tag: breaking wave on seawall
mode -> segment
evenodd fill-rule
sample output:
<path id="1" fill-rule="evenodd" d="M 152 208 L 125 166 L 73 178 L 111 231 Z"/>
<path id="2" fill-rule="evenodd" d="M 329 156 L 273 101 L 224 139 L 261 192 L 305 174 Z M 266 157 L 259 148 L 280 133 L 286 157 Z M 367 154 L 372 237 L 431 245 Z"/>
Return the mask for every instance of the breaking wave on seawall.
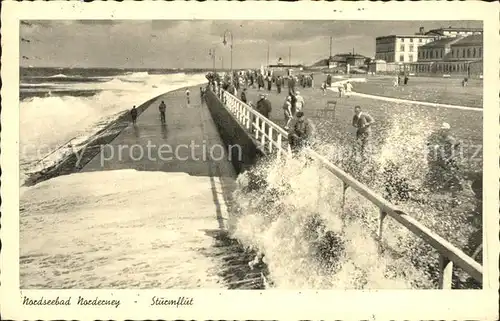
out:
<path id="1" fill-rule="evenodd" d="M 272 286 L 277 288 L 340 289 L 423 289 L 436 288 L 439 276 L 437 251 L 390 217 L 385 218 L 382 238 L 377 240 L 376 232 L 378 225 L 379 209 L 353 190 L 347 189 L 344 208 L 342 199 L 343 189 L 342 182 L 326 169 L 313 162 L 306 166 L 307 159 L 289 159 L 284 163 L 275 160 L 261 163 L 256 169 L 241 175 L 238 179 L 239 187 L 234 196 L 240 213 L 232 234 L 245 246 L 258 252 L 269 269 Z M 368 165 L 357 168 L 351 145 L 347 141 L 336 143 L 331 139 L 318 142 L 314 148 L 323 155 L 330 155 L 334 164 L 338 164 L 364 182 L 377 193 L 384 195 L 388 187 L 394 190 L 403 178 L 412 190 L 418 190 L 416 197 L 427 200 L 432 193 L 426 185 L 425 177 L 428 169 L 423 147 L 433 128 L 425 122 L 415 123 L 411 117 L 395 117 L 384 131 L 385 140 L 379 142 Z M 466 247 L 469 239 L 476 229 L 481 227 L 471 225 L 470 218 L 475 215 L 467 202 L 461 207 L 437 212 L 433 204 L 422 204 L 409 199 L 396 201 L 399 207 L 426 226 L 462 249 Z M 458 269 L 455 273 L 454 286 L 471 286 L 469 277 Z"/>

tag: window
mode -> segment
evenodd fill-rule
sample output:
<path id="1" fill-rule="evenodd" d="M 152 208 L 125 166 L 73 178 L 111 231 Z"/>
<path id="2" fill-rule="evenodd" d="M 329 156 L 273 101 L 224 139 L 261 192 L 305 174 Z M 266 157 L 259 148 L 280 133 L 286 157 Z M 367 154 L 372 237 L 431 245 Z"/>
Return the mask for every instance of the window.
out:
<path id="1" fill-rule="evenodd" d="M 405 61 L 404 60 L 404 55 L 400 55 L 399 60 L 401 62 Z"/>
<path id="2" fill-rule="evenodd" d="M 412 45 L 409 46 L 409 51 L 412 52 L 414 51 L 414 46 Z"/>
<path id="3" fill-rule="evenodd" d="M 433 59 L 433 51 L 430 51 L 430 59 Z"/>
<path id="4" fill-rule="evenodd" d="M 455 50 L 453 50 L 455 49 L 451 50 L 451 57 L 453 58 L 455 54 Z"/>
<path id="5" fill-rule="evenodd" d="M 466 51 L 464 48 L 462 51 L 462 57 L 466 57 Z"/>
<path id="6" fill-rule="evenodd" d="M 422 43 L 423 41 L 422 37 L 421 39 L 420 37 L 419 42 Z"/>
<path id="7" fill-rule="evenodd" d="M 405 46 L 403 43 L 400 47 L 400 51 L 405 51 Z"/>
<path id="8" fill-rule="evenodd" d="M 476 49 L 474 46 L 473 51 L 473 57 L 476 57 Z"/>
<path id="9" fill-rule="evenodd" d="M 413 38 L 409 38 L 409 42 L 412 43 L 413 43 Z"/>
<path id="10" fill-rule="evenodd" d="M 409 57 L 409 61 L 412 62 L 413 62 L 413 55 L 410 54 Z"/>
<path id="11" fill-rule="evenodd" d="M 482 48 L 480 48 L 482 47 L 478 48 L 479 53 L 478 56 L 481 57 L 482 57 Z"/>
<path id="12" fill-rule="evenodd" d="M 441 52 L 441 58 L 443 58 L 444 54 L 444 49 L 442 49 Z"/>
<path id="13" fill-rule="evenodd" d="M 469 47 L 467 50 L 467 56 L 468 58 L 471 57 L 471 51 Z"/>
<path id="14" fill-rule="evenodd" d="M 429 59 L 429 51 L 426 51 L 425 54 L 425 58 L 428 59 Z"/>

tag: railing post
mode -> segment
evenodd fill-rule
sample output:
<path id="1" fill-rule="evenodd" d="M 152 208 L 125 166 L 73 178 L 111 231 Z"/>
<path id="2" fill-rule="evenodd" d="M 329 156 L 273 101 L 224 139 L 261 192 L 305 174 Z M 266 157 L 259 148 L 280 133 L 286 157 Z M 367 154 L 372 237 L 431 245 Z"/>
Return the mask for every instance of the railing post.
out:
<path id="1" fill-rule="evenodd" d="M 277 152 L 279 161 L 281 159 L 282 149 L 282 134 L 278 132 L 277 139 L 278 150 Z"/>
<path id="2" fill-rule="evenodd" d="M 265 147 L 266 132 L 265 130 L 266 124 L 263 118 L 261 121 L 261 144 L 264 149 Z"/>
<path id="3" fill-rule="evenodd" d="M 451 289 L 452 285 L 453 263 L 452 261 L 451 261 L 446 257 L 441 254 L 439 256 L 439 268 L 440 272 L 439 279 L 439 289 Z"/>
<path id="4" fill-rule="evenodd" d="M 269 141 L 268 145 L 269 149 L 269 152 L 272 153 L 273 149 L 273 129 L 270 125 L 269 127 L 269 131 L 268 132 L 269 138 L 268 136 Z"/>
<path id="5" fill-rule="evenodd" d="M 256 140 L 259 139 L 259 129 L 260 131 L 259 120 L 260 120 L 258 116 L 256 116 L 255 119 L 255 138 Z"/>
<path id="6" fill-rule="evenodd" d="M 248 130 L 251 130 L 251 114 L 249 110 L 247 109 L 245 109 L 246 119 L 246 123 L 245 125 Z"/>
<path id="7" fill-rule="evenodd" d="M 346 197 L 346 191 L 349 186 L 348 184 L 343 181 L 342 183 L 343 185 L 343 191 L 341 207 L 343 211 L 344 209 Z"/>
<path id="8" fill-rule="evenodd" d="M 378 225 L 377 235 L 379 239 L 382 237 L 383 225 L 384 218 L 386 217 L 387 213 L 381 209 L 380 210 Z"/>

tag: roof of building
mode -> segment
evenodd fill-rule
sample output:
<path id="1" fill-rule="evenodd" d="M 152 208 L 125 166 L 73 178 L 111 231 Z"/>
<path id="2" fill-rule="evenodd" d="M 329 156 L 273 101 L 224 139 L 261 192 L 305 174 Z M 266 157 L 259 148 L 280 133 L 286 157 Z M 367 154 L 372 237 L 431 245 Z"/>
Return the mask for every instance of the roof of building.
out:
<path id="1" fill-rule="evenodd" d="M 433 33 L 441 33 L 445 31 L 449 31 L 468 32 L 481 32 L 484 30 L 481 28 L 473 28 L 455 27 L 451 27 L 451 26 L 447 28 L 441 28 L 429 30 L 426 34 Z"/>
<path id="2" fill-rule="evenodd" d="M 452 46 L 465 46 L 482 45 L 483 43 L 483 35 L 481 34 L 477 34 L 479 35 L 472 35 L 465 37 L 461 39 L 455 43 L 452 44 Z"/>
<path id="3" fill-rule="evenodd" d="M 419 47 L 421 49 L 441 48 L 443 48 L 450 45 L 455 42 L 456 42 L 461 39 L 462 39 L 462 37 L 458 37 L 456 38 L 444 38 L 425 44 Z"/>
<path id="4" fill-rule="evenodd" d="M 382 36 L 376 37 L 376 40 L 380 39 L 389 38 L 397 38 L 395 37 L 404 38 L 431 38 L 435 37 L 430 35 L 424 34 L 426 35 L 418 34 L 397 34 L 399 35 L 394 35 Z"/>

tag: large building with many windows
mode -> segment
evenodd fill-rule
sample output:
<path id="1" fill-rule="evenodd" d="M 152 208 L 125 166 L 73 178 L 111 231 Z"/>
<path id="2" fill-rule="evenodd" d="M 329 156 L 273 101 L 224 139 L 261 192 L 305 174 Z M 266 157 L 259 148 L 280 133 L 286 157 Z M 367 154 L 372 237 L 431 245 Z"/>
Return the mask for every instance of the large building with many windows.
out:
<path id="1" fill-rule="evenodd" d="M 413 35 L 394 35 L 379 37 L 376 38 L 376 47 L 375 60 L 383 60 L 389 63 L 409 63 L 418 61 L 418 49 L 419 47 L 435 40 L 435 36 L 417 34 Z"/>
<path id="2" fill-rule="evenodd" d="M 456 74 L 471 76 L 478 76 L 482 75 L 483 67 L 483 38 L 482 34 L 473 34 L 465 37 L 461 36 L 450 38 L 443 38 L 427 44 L 419 48 L 418 58 L 418 62 L 410 65 L 410 71 L 418 73 Z"/>

